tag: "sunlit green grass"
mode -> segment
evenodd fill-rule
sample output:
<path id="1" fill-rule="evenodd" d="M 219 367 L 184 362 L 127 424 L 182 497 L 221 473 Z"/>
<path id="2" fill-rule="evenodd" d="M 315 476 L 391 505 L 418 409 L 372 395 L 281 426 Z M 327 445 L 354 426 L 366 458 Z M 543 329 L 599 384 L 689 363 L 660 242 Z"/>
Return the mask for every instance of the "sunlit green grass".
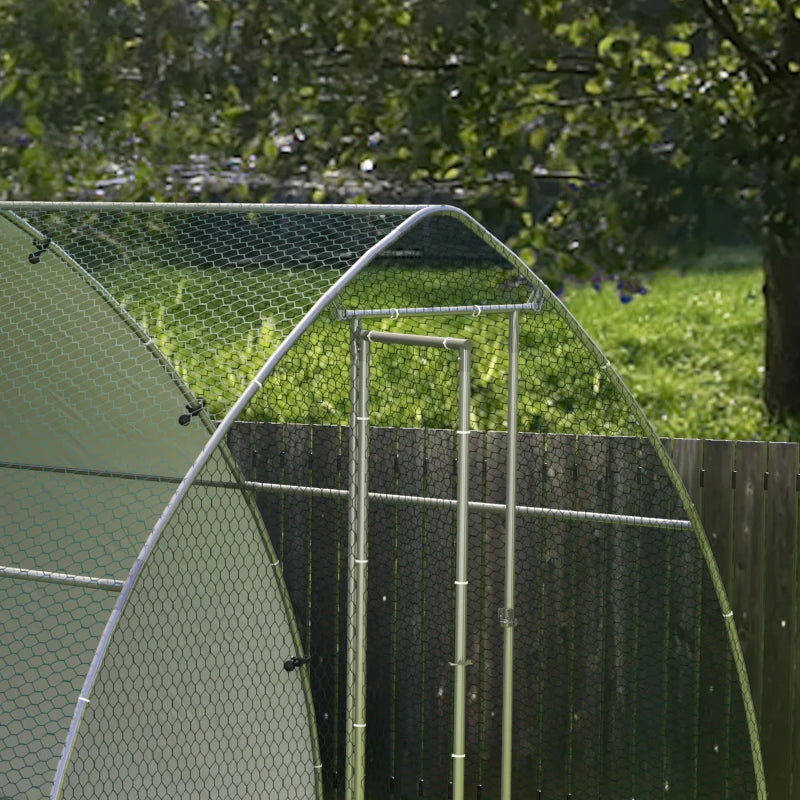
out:
<path id="1" fill-rule="evenodd" d="M 660 436 L 774 440 L 799 438 L 800 427 L 771 424 L 762 405 L 764 312 L 758 252 L 742 249 L 716 253 L 681 269 L 666 269 L 644 278 L 645 294 L 627 292 L 633 299 L 623 304 L 613 280 L 600 283 L 598 292 L 591 284 L 568 283 L 562 299 L 620 374 Z M 307 275 L 287 276 L 279 287 L 273 273 L 257 271 L 154 270 L 128 263 L 124 270 L 102 276 L 111 290 L 140 322 L 196 393 L 207 398 L 210 411 L 218 417 L 238 397 L 264 360 L 290 330 L 294 322 L 283 314 L 289 296 L 297 310 L 317 297 L 321 288 L 334 281 L 335 273 L 317 276 L 319 286 L 307 286 Z M 347 364 L 349 360 L 347 326 L 326 314 L 300 341 L 247 412 L 248 418 L 321 423 L 345 423 L 348 413 Z M 582 362 L 573 364 L 559 343 L 568 335 L 555 318 L 532 326 L 522 341 L 521 370 L 535 385 L 521 387 L 520 417 L 524 429 L 567 432 L 621 432 L 627 428 L 620 420 L 600 420 L 596 385 L 567 378 L 589 368 Z M 453 377 L 438 358 L 418 358 L 412 368 L 376 354 L 375 373 L 386 390 L 375 398 L 375 413 L 381 424 L 446 426 L 454 415 Z M 453 282 L 445 271 L 437 270 L 435 280 L 424 270 L 411 270 L 400 279 L 391 269 L 366 273 L 354 297 L 345 298 L 355 307 L 392 307 L 398 304 L 398 281 L 409 304 L 468 303 L 478 283 L 489 297 L 505 278 L 490 271 Z M 478 347 L 475 354 L 474 426 L 487 429 L 505 428 L 504 353 Z M 478 342 L 503 341 L 504 331 L 481 320 L 438 319 L 434 331 L 440 335 L 469 335 Z M 419 323 L 411 319 L 392 321 L 391 329 L 416 331 Z"/>
<path id="2" fill-rule="evenodd" d="M 601 282 L 599 292 L 590 285 L 568 285 L 562 300 L 604 352 L 641 405 L 657 432 L 662 436 L 759 440 L 797 439 L 800 426 L 778 426 L 769 421 L 762 402 L 764 330 L 763 278 L 756 250 L 719 251 L 691 265 L 691 270 L 668 269 L 644 279 L 647 295 L 634 294 L 631 302 L 623 303 L 613 282 Z"/>

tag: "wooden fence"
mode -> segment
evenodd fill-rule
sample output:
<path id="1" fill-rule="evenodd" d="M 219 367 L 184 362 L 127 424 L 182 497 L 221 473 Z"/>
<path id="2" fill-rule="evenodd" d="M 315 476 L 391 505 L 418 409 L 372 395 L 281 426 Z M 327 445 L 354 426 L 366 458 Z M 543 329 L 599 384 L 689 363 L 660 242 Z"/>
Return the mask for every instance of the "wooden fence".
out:
<path id="1" fill-rule="evenodd" d="M 769 796 L 778 800 L 800 800 L 800 617 L 798 613 L 800 562 L 798 444 L 675 439 L 663 441 L 700 514 L 734 610 L 759 723 Z M 376 752 L 395 775 L 426 776 L 426 797 L 446 796 L 445 775 L 433 773 L 421 761 L 430 755 L 448 764 L 447 705 L 442 696 L 443 676 L 425 674 L 420 703 L 410 682 L 427 649 L 447 647 L 446 620 L 437 632 L 434 614 L 449 608 L 449 597 L 411 567 L 392 561 L 392 549 L 404 532 L 426 526 L 449 525 L 450 513 L 410 507 L 377 507 L 370 510 L 371 526 L 395 538 L 371 552 L 370 575 L 382 576 L 388 590 L 370 593 L 370 615 L 388 622 L 376 628 L 387 641 L 370 641 L 370 670 L 387 678 L 376 690 L 394 696 L 371 696 L 374 707 L 392 707 L 392 719 L 376 718 L 370 728 L 391 730 Z M 332 564 L 340 564 L 346 545 L 346 503 L 342 499 L 267 493 L 257 499 L 280 556 L 309 652 L 343 650 L 344 624 L 333 608 L 344 602 Z M 246 478 L 272 483 L 343 488 L 346 473 L 347 431 L 324 426 L 280 425 L 240 423 L 228 440 Z M 373 429 L 372 448 L 391 450 L 397 457 L 371 463 L 370 490 L 421 493 L 422 482 L 440 482 L 439 496 L 449 494 L 452 458 L 443 439 L 441 466 L 431 454 L 439 445 L 435 434 L 418 431 Z M 321 673 L 344 669 L 335 659 L 315 668 L 320 680 L 315 695 L 325 763 L 342 763 L 343 744 L 331 719 L 343 714 L 341 675 Z M 474 785 L 492 787 L 499 737 L 497 708 L 487 706 L 474 709 L 471 722 L 487 764 L 469 777 Z M 477 449 L 485 463 L 473 463 L 473 485 L 485 500 L 503 503 L 502 487 L 481 486 L 481 474 L 504 469 L 500 450 L 493 448 L 502 434 L 488 434 Z M 564 452 L 597 451 L 598 438 L 525 436 L 521 445 L 541 450 L 543 442 Z M 589 764 L 615 760 L 592 739 L 581 740 L 578 726 L 568 734 L 570 750 Z M 624 459 L 630 469 L 631 440 L 607 439 L 602 442 L 605 476 L 615 475 L 614 458 Z M 488 567 L 490 600 L 469 612 L 473 619 L 503 605 L 498 553 L 495 566 Z M 487 659 L 481 672 L 488 683 L 499 679 L 498 664 L 491 663 L 496 625 L 474 649 Z M 562 797 L 575 790 L 577 768 L 565 783 L 554 782 L 543 796 Z M 549 736 L 530 747 L 561 747 L 557 722 L 542 721 Z M 406 782 L 391 789 L 391 796 L 422 796 L 423 780 Z M 426 553 L 424 562 L 431 570 L 448 571 L 449 553 Z M 420 729 L 426 728 L 427 755 L 413 750 Z M 326 780 L 331 797 L 341 792 L 338 776 L 327 773 Z M 478 524 L 497 527 L 490 538 L 501 542 L 502 517 Z M 576 797 L 603 794 L 602 785 L 586 785 Z M 419 624 L 397 628 L 396 617 L 405 615 Z M 578 456 L 559 479 L 568 482 L 579 462 Z M 564 592 L 575 594 L 574 580 L 564 573 Z M 485 560 L 493 554 L 478 544 L 473 557 Z M 585 576 L 592 572 L 592 556 L 573 553 L 571 557 L 586 558 Z M 536 688 L 520 686 L 519 704 Z M 375 797 L 386 795 L 385 783 L 373 787 Z M 423 606 L 422 615 L 402 606 L 409 603 Z M 553 636 L 567 623 L 554 619 Z M 439 726 L 441 742 L 430 735 Z M 582 624 L 592 627 L 591 611 Z M 703 796 L 695 784 L 693 795 Z"/>
<path id="2" fill-rule="evenodd" d="M 678 439 L 664 442 L 701 517 L 734 611 L 761 733 L 762 750 L 770 800 L 800 799 L 800 616 L 798 612 L 800 573 L 800 517 L 797 512 L 800 489 L 797 443 L 736 442 L 717 440 Z"/>

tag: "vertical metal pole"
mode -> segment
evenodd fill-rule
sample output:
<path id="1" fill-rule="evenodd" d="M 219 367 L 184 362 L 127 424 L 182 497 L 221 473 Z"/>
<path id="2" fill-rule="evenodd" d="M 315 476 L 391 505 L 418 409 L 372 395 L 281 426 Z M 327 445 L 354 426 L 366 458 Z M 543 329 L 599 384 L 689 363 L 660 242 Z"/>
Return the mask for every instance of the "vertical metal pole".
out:
<path id="1" fill-rule="evenodd" d="M 365 787 L 366 691 L 366 654 L 367 560 L 368 556 L 367 533 L 369 393 L 369 342 L 360 336 L 359 326 L 351 324 L 351 371 L 350 410 L 351 436 L 349 451 L 350 463 L 349 507 L 348 514 L 349 532 L 347 682 L 347 729 L 345 797 L 349 800 L 363 800 Z"/>
<path id="2" fill-rule="evenodd" d="M 455 594 L 456 602 L 454 671 L 453 734 L 452 770 L 453 788 L 453 800 L 464 800 L 465 737 L 466 665 L 467 559 L 468 501 L 470 405 L 470 343 L 466 344 L 459 349 L 459 370 L 457 451 L 457 513 Z"/>
<path id="3" fill-rule="evenodd" d="M 501 794 L 501 800 L 510 800 L 512 780 L 512 740 L 514 627 L 516 623 L 514 609 L 515 575 L 516 474 L 517 466 L 518 378 L 519 311 L 515 311 L 510 314 L 508 343 L 507 450 L 505 589 L 505 604 L 501 612 L 501 623 L 504 627 L 503 690 L 502 717 Z"/>
<path id="4" fill-rule="evenodd" d="M 354 789 L 354 800 L 363 800 L 365 789 L 366 696 L 367 603 L 368 557 L 368 450 L 369 424 L 369 365 L 370 343 L 365 339 L 360 342 L 358 424 L 359 432 L 358 455 L 358 502 L 356 512 L 356 556 L 355 561 L 356 583 L 356 654 L 355 699 L 353 734 L 355 740 Z"/>

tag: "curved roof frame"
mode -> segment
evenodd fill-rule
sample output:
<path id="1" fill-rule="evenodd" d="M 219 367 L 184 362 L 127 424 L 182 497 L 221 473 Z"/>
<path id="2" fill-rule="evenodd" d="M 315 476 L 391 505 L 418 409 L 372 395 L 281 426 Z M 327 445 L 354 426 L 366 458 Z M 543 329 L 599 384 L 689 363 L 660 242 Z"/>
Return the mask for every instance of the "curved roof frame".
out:
<path id="1" fill-rule="evenodd" d="M 451 205 L 414 205 L 296 204 L 100 203 L 13 201 L 0 203 L 0 210 L 19 211 L 50 208 L 69 209 L 152 211 L 160 208 L 174 211 L 217 212 L 324 213 L 338 212 L 353 214 L 408 213 L 408 217 L 360 256 L 315 302 L 270 356 L 218 425 L 179 484 L 142 548 L 127 577 L 97 647 L 81 691 L 54 780 L 51 799 L 57 799 L 87 703 L 112 636 L 145 562 L 189 490 L 218 446 L 223 443 L 231 427 L 260 389 L 281 360 L 316 319 L 333 303 L 337 297 L 365 268 L 412 228 L 427 218 L 438 215 L 454 217 L 505 258 L 535 285 L 544 286 L 524 261 L 463 210 Z M 597 345 L 564 307 L 560 306 L 563 315 L 570 319 L 574 331 L 587 347 L 601 359 L 609 377 L 625 398 L 668 474 L 677 488 L 711 576 L 724 619 L 741 686 L 746 688 L 749 684 L 731 607 L 726 594 L 709 544 L 698 515 L 671 460 L 639 405 Z M 755 715 L 751 694 L 745 690 L 743 695 L 748 721 L 753 759 L 756 765 L 762 765 L 759 737 L 753 729 Z M 766 800 L 766 789 L 762 779 L 757 784 L 759 800 Z M 158 351 L 159 361 L 169 361 Z M 104 296 L 111 297 L 98 283 Z M 157 348 L 148 340 L 148 347 Z"/>

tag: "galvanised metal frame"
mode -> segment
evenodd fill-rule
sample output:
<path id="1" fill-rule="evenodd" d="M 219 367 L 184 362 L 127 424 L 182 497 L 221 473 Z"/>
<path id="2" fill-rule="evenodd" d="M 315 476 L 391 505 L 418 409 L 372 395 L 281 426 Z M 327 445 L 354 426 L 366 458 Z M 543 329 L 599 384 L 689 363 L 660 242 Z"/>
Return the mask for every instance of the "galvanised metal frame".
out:
<path id="1" fill-rule="evenodd" d="M 511 800 L 512 743 L 514 627 L 516 623 L 514 608 L 515 574 L 515 548 L 517 461 L 518 392 L 519 311 L 513 311 L 509 318 L 508 351 L 507 442 L 506 492 L 505 598 L 504 608 L 500 610 L 500 620 L 504 628 L 501 773 L 501 800 Z"/>
<path id="2" fill-rule="evenodd" d="M 544 293 L 538 289 L 533 292 L 530 302 L 515 304 L 482 304 L 447 306 L 415 307 L 387 308 L 383 309 L 367 309 L 337 310 L 337 316 L 343 320 L 371 318 L 389 318 L 394 319 L 404 316 L 416 316 L 467 315 L 475 317 L 490 313 L 503 313 L 523 311 L 540 312 L 544 299 Z"/>
<path id="3" fill-rule="evenodd" d="M 368 264 L 426 217 L 434 215 L 450 216 L 458 219 L 479 238 L 501 254 L 536 286 L 541 285 L 529 268 L 517 255 L 461 210 L 452 206 L 395 206 L 321 205 L 313 206 L 290 204 L 270 206 L 251 204 L 193 204 L 20 202 L 0 202 L 0 208 L 13 212 L 37 209 L 60 209 L 79 208 L 156 211 L 164 207 L 174 211 L 209 212 L 246 212 L 321 213 L 340 211 L 353 214 L 404 212 L 410 214 L 395 229 L 362 254 L 332 286 L 322 294 L 291 332 L 269 357 L 237 401 L 221 421 L 187 473 L 180 481 L 152 476 L 134 478 L 178 483 L 176 490 L 146 542 L 123 585 L 119 597 L 101 637 L 81 691 L 54 780 L 51 798 L 58 798 L 66 766 L 76 739 L 85 706 L 112 635 L 146 559 L 192 485 L 196 484 L 203 468 L 235 422 L 283 357 L 328 306 L 335 306 L 338 295 Z M 643 426 L 665 470 L 679 488 L 688 520 L 680 520 L 515 506 L 516 513 L 548 518 L 583 520 L 601 523 L 638 525 L 669 529 L 702 529 L 698 516 L 680 482 L 675 469 L 644 416 L 614 371 L 610 369 L 611 378 L 629 399 L 632 411 Z M 747 684 L 741 651 L 728 601 L 722 589 L 708 542 L 699 532 L 698 539 L 706 564 L 711 571 L 715 589 L 726 620 L 731 645 L 738 656 L 736 663 L 741 683 Z M 253 482 L 246 482 L 244 486 L 256 491 L 260 490 L 336 496 L 338 491 Z M 441 498 L 408 497 L 368 492 L 369 499 L 451 506 L 455 501 Z M 468 503 L 470 510 L 507 514 L 508 504 Z M 761 764 L 759 743 L 752 722 L 750 728 L 754 762 Z M 588 348 L 602 358 L 599 349 L 581 328 L 574 330 Z M 745 702 L 749 720 L 754 719 L 751 695 L 745 691 Z M 60 574 L 47 575 L 43 571 L 36 579 L 57 580 Z M 765 798 L 764 783 L 758 782 L 758 800 Z M 530 302 L 539 302 L 534 292 Z M 120 474 L 113 477 L 135 477 Z M 237 483 L 228 488 L 241 488 Z M 606 359 L 603 367 L 611 367 Z M 390 316 L 397 310 L 389 308 Z"/>
<path id="4" fill-rule="evenodd" d="M 363 800 L 365 787 L 366 717 L 366 658 L 367 652 L 366 631 L 367 621 L 368 537 L 367 524 L 368 504 L 369 370 L 369 341 L 361 337 L 358 321 L 351 322 L 350 418 L 350 448 L 348 525 L 348 562 L 346 708 L 347 731 L 346 735 L 345 796 L 348 800 Z"/>
<path id="5" fill-rule="evenodd" d="M 466 339 L 362 330 L 356 318 L 351 323 L 351 408 L 350 483 L 348 494 L 350 499 L 348 631 L 347 673 L 348 757 L 345 796 L 348 800 L 364 800 L 365 784 L 366 708 L 366 616 L 367 612 L 368 512 L 369 360 L 370 343 L 436 348 L 458 351 L 458 402 L 456 514 L 455 639 L 453 661 L 449 663 L 454 667 L 452 754 L 452 800 L 464 800 L 466 693 L 466 627 L 468 578 L 467 561 L 469 463 L 471 342 Z"/>
<path id="6" fill-rule="evenodd" d="M 123 586 L 123 581 L 110 578 L 102 578 L 66 573 L 16 567 L 0 566 L 0 576 L 23 580 L 100 589 L 113 592 L 120 592 Z"/>
<path id="7" fill-rule="evenodd" d="M 563 520 L 584 521 L 617 525 L 634 525 L 653 528 L 679 530 L 692 528 L 692 522 L 684 519 L 664 518 L 585 511 L 534 506 L 516 505 L 516 515 Z M 348 490 L 331 488 L 256 481 L 244 481 L 240 484 L 228 481 L 197 480 L 194 485 L 237 490 L 244 488 L 257 492 L 283 493 L 330 498 L 344 498 L 348 496 Z M 167 476 L 145 475 L 134 473 L 111 473 L 99 470 L 56 468 L 35 465 L 29 467 L 17 466 L 13 467 L 46 472 L 51 471 L 66 472 L 92 476 L 175 484 L 179 484 L 181 479 Z M 388 493 L 384 492 L 368 492 L 369 500 L 375 502 L 388 502 L 435 507 L 454 507 L 456 501 L 452 499 Z M 506 514 L 507 508 L 506 503 L 494 503 L 478 501 L 468 501 L 469 511 Z"/>
<path id="8" fill-rule="evenodd" d="M 517 515 L 551 519 L 581 521 L 617 525 L 635 525 L 649 528 L 683 530 L 691 529 L 693 524 L 690 520 L 562 509 L 536 506 L 516 505 L 515 510 Z M 348 496 L 348 490 L 341 489 L 256 481 L 244 481 L 240 484 L 229 481 L 196 480 L 194 485 L 237 490 L 244 488 L 257 492 L 281 493 L 330 498 L 344 498 Z M 45 472 L 55 472 L 97 477 L 173 484 L 178 485 L 182 479 L 176 477 L 81 468 L 57 467 L 41 465 L 13 464 L 0 461 L 0 468 L 22 469 Z M 375 502 L 388 502 L 435 507 L 454 507 L 456 501 L 452 499 L 388 493 L 384 492 L 368 492 L 369 500 Z M 492 513 L 507 513 L 506 503 L 494 503 L 478 501 L 468 501 L 469 511 Z"/>

